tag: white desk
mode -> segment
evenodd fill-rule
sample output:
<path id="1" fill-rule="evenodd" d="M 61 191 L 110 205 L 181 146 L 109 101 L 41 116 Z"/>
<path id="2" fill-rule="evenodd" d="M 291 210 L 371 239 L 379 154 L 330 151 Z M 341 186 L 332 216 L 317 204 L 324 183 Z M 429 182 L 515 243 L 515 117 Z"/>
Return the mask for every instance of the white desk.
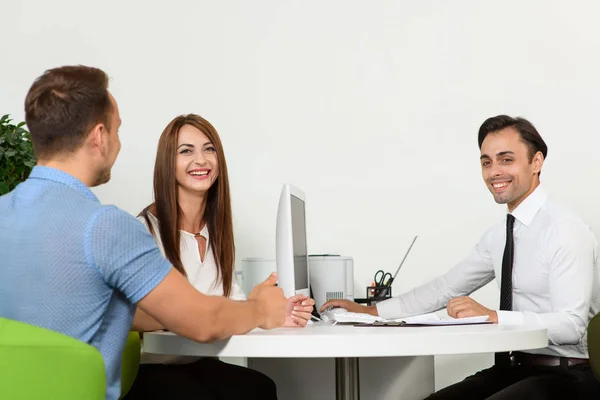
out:
<path id="1" fill-rule="evenodd" d="M 421 363 L 415 371 L 423 372 L 423 365 L 430 373 L 431 383 L 426 383 L 430 394 L 433 390 L 433 355 L 484 353 L 541 348 L 547 346 L 547 330 L 539 327 L 484 325 L 448 326 L 444 327 L 356 327 L 317 323 L 304 328 L 283 328 L 267 331 L 257 329 L 245 335 L 234 336 L 227 340 L 211 343 L 199 343 L 167 332 L 145 333 L 144 338 L 144 350 L 151 353 L 206 356 L 290 359 L 336 359 L 336 397 L 351 400 L 360 396 L 358 359 L 385 357 L 410 358 L 416 360 L 423 358 L 425 364 Z M 400 365 L 401 369 L 407 370 L 407 365 Z M 382 392 L 390 389 L 381 387 Z"/>

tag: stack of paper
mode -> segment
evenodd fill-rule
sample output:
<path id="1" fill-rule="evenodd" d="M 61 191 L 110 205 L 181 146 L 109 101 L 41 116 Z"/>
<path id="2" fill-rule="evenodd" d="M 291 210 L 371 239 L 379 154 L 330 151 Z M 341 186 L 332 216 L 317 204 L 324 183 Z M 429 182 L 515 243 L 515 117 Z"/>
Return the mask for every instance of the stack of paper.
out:
<path id="1" fill-rule="evenodd" d="M 440 318 L 437 314 L 433 313 L 419 315 L 415 316 L 393 320 L 396 322 L 403 322 L 408 325 L 452 325 L 473 324 L 490 323 L 488 316 L 480 316 L 460 318 L 454 318 L 448 317 Z"/>

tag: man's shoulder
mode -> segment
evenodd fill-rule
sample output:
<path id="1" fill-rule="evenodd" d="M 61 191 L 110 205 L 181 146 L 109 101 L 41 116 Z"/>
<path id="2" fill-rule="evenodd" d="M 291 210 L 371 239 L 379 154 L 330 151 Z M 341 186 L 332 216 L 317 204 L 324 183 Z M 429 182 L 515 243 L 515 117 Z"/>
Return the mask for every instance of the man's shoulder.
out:
<path id="1" fill-rule="evenodd" d="M 129 257 L 134 254 L 144 253 L 156 246 L 154 241 L 143 224 L 139 221 L 131 214 L 113 205 L 103 205 L 87 221 L 85 232 L 85 241 L 86 251 L 90 260 L 105 257 L 109 258 L 116 254 L 126 255 Z"/>
<path id="2" fill-rule="evenodd" d="M 583 219 L 580 215 L 574 208 L 553 196 L 549 196 L 540 209 L 540 213 L 550 225 L 561 224 L 559 225 L 572 224 L 581 224 L 587 226 Z"/>
<path id="3" fill-rule="evenodd" d="M 566 241 L 588 242 L 596 246 L 596 237 L 591 228 L 575 209 L 558 199 L 550 196 L 540 210 L 543 233 L 542 237 L 549 243 L 561 244 Z"/>
<path id="4" fill-rule="evenodd" d="M 1 196 L 0 197 L 0 211 L 4 208 L 6 208 L 10 203 L 12 196 L 12 192 L 10 192 Z"/>
<path id="5" fill-rule="evenodd" d="M 90 225 L 97 227 L 103 228 L 118 229 L 143 228 L 143 226 L 138 219 L 137 219 L 131 214 L 113 205 L 101 205 L 99 204 L 90 219 Z"/>

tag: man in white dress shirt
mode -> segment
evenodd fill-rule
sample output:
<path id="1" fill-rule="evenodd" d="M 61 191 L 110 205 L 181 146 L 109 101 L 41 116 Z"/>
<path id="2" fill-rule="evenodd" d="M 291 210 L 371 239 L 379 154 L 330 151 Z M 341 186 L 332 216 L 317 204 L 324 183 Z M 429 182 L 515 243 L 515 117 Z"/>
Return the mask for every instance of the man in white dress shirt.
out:
<path id="1" fill-rule="evenodd" d="M 480 128 L 478 140 L 483 178 L 495 201 L 508 206 L 507 217 L 484 234 L 470 255 L 444 275 L 409 292 L 368 307 L 344 300 L 327 302 L 323 307 L 336 306 L 355 312 L 364 312 L 388 318 L 399 318 L 447 308 L 449 315 L 456 318 L 487 315 L 492 322 L 499 324 L 538 324 L 548 329 L 548 347 L 529 351 L 496 354 L 495 365 L 432 395 L 430 399 L 529 399 L 600 398 L 600 385 L 590 369 L 587 350 L 586 330 L 589 320 L 600 311 L 600 276 L 598 270 L 597 242 L 594 235 L 578 215 L 549 196 L 540 184 L 540 174 L 547 152 L 547 146 L 533 125 L 525 119 L 501 115 L 487 119 Z M 501 291 L 500 310 L 491 310 L 468 296 L 496 277 Z"/>

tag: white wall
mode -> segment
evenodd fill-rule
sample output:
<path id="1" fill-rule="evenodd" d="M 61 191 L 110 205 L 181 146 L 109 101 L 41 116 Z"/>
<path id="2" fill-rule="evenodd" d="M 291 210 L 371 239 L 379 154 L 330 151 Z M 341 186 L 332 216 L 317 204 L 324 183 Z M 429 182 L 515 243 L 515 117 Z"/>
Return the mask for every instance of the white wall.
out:
<path id="1" fill-rule="evenodd" d="M 414 234 L 421 234 L 393 289 L 396 294 L 440 274 L 464 257 L 485 229 L 500 218 L 505 208 L 496 205 L 480 180 L 475 132 L 484 118 L 501 113 L 526 116 L 536 124 L 551 149 L 542 179 L 549 190 L 575 207 L 599 233 L 600 213 L 598 206 L 598 111 L 600 107 L 600 27 L 596 22 L 600 4 L 594 1 L 412 1 L 224 1 L 174 0 L 157 4 L 127 1 L 3 1 L 0 34 L 3 46 L 0 68 L 0 112 L 23 118 L 23 99 L 34 78 L 48 68 L 66 64 L 88 64 L 104 68 L 112 78 L 110 87 L 121 107 L 123 147 L 110 183 L 95 190 L 103 202 L 115 204 L 134 214 L 151 201 L 151 179 L 157 140 L 164 126 L 177 114 L 195 111 L 214 123 L 224 141 L 232 185 L 238 263 L 246 256 L 274 256 L 275 211 L 282 182 L 290 181 L 306 190 L 310 252 L 336 252 L 355 257 L 355 286 L 360 292 L 377 269 L 394 270 Z M 491 362 L 490 355 L 437 358 L 437 387 L 442 387 Z M 491 308 L 497 306 L 497 288 L 489 285 L 475 296 Z"/>

